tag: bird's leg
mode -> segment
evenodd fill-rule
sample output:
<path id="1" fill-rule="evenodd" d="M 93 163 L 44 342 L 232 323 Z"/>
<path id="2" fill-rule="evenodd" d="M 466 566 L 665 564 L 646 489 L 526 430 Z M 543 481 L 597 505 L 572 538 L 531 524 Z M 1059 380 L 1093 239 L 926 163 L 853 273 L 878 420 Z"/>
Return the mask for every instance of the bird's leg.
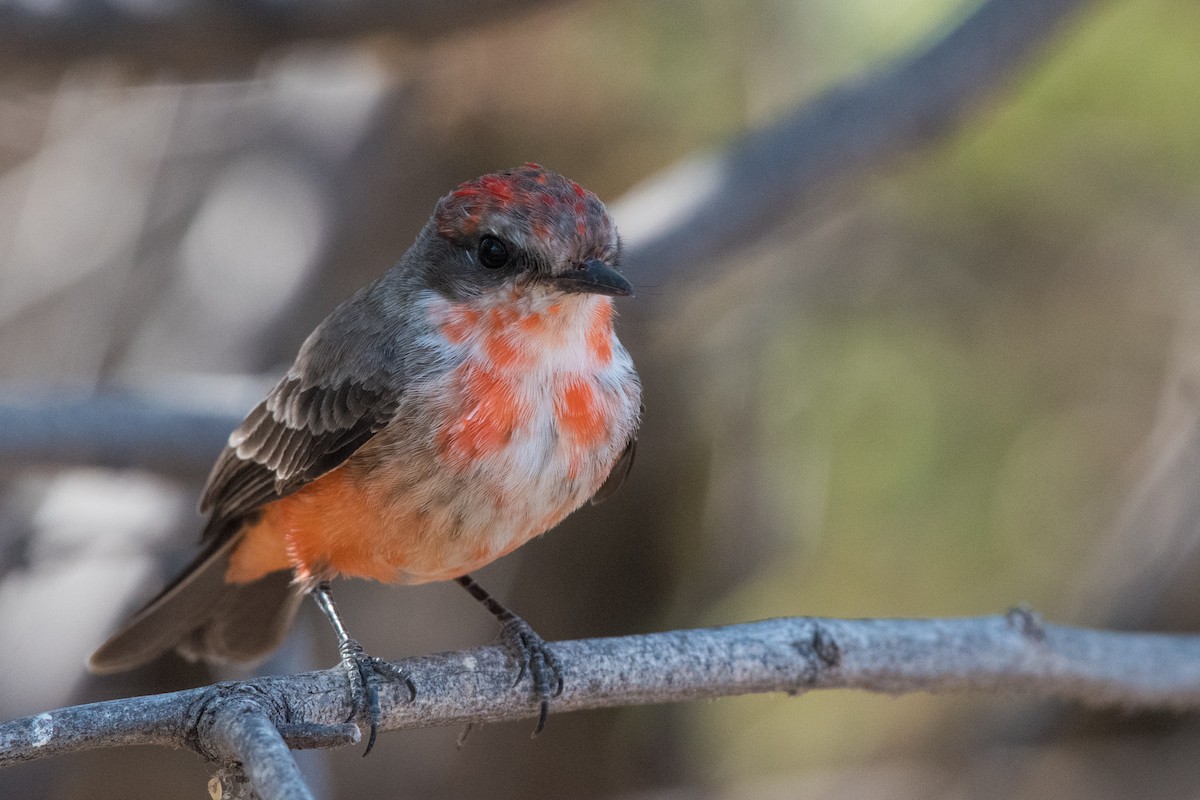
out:
<path id="1" fill-rule="evenodd" d="M 385 660 L 366 654 L 360 644 L 349 635 L 336 609 L 329 582 L 321 581 L 311 592 L 315 601 L 333 628 L 338 638 L 338 645 L 342 667 L 346 670 L 351 690 L 352 712 L 349 721 L 363 714 L 368 716 L 370 724 L 370 733 L 364 757 L 371 752 L 376 739 L 378 722 L 381 716 L 378 688 L 379 678 L 403 682 L 409 691 L 410 700 L 415 699 L 416 691 L 411 678 L 404 672 Z"/>
<path id="2" fill-rule="evenodd" d="M 544 727 L 548 714 L 550 698 L 560 695 L 563 689 L 563 670 L 559 659 L 527 622 L 492 597 L 467 574 L 455 579 L 498 620 L 502 626 L 501 639 L 515 657 L 520 667 L 514 686 L 528 674 L 540 703 L 539 719 L 534 734 L 540 733 Z M 551 693 L 551 680 L 556 688 Z"/>

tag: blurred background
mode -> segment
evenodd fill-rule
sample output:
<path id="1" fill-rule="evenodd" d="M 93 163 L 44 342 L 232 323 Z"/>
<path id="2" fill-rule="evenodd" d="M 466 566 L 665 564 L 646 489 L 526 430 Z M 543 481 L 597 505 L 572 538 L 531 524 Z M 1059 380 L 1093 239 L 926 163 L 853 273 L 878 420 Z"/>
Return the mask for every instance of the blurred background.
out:
<path id="1" fill-rule="evenodd" d="M 639 297 L 622 303 L 619 330 L 645 378 L 647 408 L 637 466 L 622 492 L 477 575 L 549 639 L 615 635 L 788 615 L 931 616 L 990 614 L 1027 602 L 1056 622 L 1132 629 L 1194 631 L 1200 626 L 1200 145 L 1200 6 L 1189 0 L 1083 2 L 956 120 L 897 157 L 861 164 L 746 240 L 664 272 L 646 260 L 626 265 Z M 705 0 L 401 3 L 396 13 L 252 4 L 242 17 L 220 2 L 0 3 L 0 649 L 0 719 L 92 700 L 195 686 L 223 676 L 173 659 L 104 680 L 86 675 L 82 659 L 193 552 L 198 488 L 227 431 L 287 367 L 304 336 L 338 302 L 401 254 L 442 194 L 479 173 L 534 160 L 571 176 L 611 203 L 632 244 L 651 239 L 671 198 L 629 192 L 689 155 L 720 149 L 823 96 L 925 51 L 981 5 L 953 0 Z M 1090 712 L 1012 696 L 900 697 L 827 692 L 554 716 L 535 742 L 526 722 L 477 729 L 459 750 L 454 729 L 385 734 L 366 762 L 355 748 L 300 756 L 320 797 L 658 798 L 1176 798 L 1200 792 L 1200 726 L 1192 716 Z M 389 587 L 347 582 L 338 589 L 344 617 L 369 651 L 388 658 L 479 645 L 495 637 L 495 622 L 456 586 Z M 53 759 L 0 772 L 0 796 L 30 798 L 201 797 L 210 769 L 191 753 L 123 749 Z M 140 413 L 207 419 L 161 453 L 130 452 L 121 468 L 95 465 L 91 435 L 134 441 Z M 306 605 L 291 640 L 262 672 L 328 667 L 337 656 L 324 622 Z M 38 440 L 48 396 L 97 412 L 76 440 L 6 452 L 13 441 Z"/>

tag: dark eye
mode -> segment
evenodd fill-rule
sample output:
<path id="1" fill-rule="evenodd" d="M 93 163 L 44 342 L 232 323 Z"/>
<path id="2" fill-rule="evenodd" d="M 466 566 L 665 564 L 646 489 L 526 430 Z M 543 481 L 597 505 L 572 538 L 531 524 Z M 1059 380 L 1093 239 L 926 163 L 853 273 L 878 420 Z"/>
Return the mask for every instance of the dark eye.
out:
<path id="1" fill-rule="evenodd" d="M 495 269 L 505 266 L 509 260 L 509 254 L 506 245 L 499 238 L 492 236 L 486 236 L 481 239 L 478 248 L 478 257 L 481 264 L 486 268 Z"/>

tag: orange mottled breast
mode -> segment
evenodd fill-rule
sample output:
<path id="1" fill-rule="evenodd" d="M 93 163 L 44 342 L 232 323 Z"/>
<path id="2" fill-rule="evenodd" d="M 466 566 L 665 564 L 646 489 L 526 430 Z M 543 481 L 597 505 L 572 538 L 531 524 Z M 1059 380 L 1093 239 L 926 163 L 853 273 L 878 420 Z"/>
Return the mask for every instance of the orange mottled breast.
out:
<path id="1" fill-rule="evenodd" d="M 558 300 L 538 309 L 507 305 L 481 310 L 468 303 L 451 304 L 439 324 L 447 340 L 461 345 L 474 336 L 479 342 L 482 357 L 471 358 L 457 368 L 455 381 L 462 396 L 462 413 L 441 430 L 439 440 L 444 456 L 458 462 L 499 451 L 510 443 L 519 426 L 531 420 L 531 405 L 525 384 L 533 381 L 535 389 L 544 387 L 543 378 L 534 367 L 541 352 L 563 349 L 564 340 L 582 330 L 582 342 L 572 350 L 576 361 L 557 371 L 551 383 L 553 394 L 552 411 L 558 429 L 571 438 L 575 455 L 585 455 L 585 449 L 599 444 L 610 424 L 609 408 L 598 398 L 593 379 L 595 371 L 612 363 L 613 307 L 609 298 L 597 298 L 573 316 L 563 313 L 563 303 Z M 568 469 L 574 475 L 578 464 Z"/>
<path id="2" fill-rule="evenodd" d="M 474 361 L 465 363 L 455 371 L 455 382 L 462 397 L 462 412 L 439 430 L 438 439 L 441 452 L 450 462 L 459 463 L 468 462 L 506 447 L 529 412 L 514 379 L 489 365 Z"/>
<path id="3" fill-rule="evenodd" d="M 584 446 L 596 444 L 604 435 L 608 420 L 603 408 L 596 396 L 596 391 L 589 382 L 577 380 L 567 380 L 555 394 L 554 413 L 560 429 Z"/>
<path id="4" fill-rule="evenodd" d="M 636 425 L 639 390 L 627 354 L 615 344 L 612 331 L 613 308 L 609 298 L 509 297 L 503 304 L 455 303 L 433 296 L 428 310 L 436 335 L 427 345 L 440 354 L 440 372 L 425 377 L 404 396 L 395 420 L 340 466 L 289 496 L 266 505 L 233 554 L 226 579 L 241 583 L 290 566 L 301 580 L 342 575 L 411 583 L 452 578 L 480 567 L 549 529 L 590 497 L 602 483 Z"/>

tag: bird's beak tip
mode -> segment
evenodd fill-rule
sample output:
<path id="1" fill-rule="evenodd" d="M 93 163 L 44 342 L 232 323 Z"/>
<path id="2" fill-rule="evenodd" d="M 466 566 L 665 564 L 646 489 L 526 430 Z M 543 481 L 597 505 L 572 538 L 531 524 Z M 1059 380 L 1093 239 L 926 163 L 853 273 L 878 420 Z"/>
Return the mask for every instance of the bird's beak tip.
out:
<path id="1" fill-rule="evenodd" d="M 612 296 L 632 297 L 635 293 L 632 284 L 613 267 L 598 259 L 591 259 L 581 264 L 572 272 L 554 277 L 555 282 L 567 292 L 598 294 Z"/>

